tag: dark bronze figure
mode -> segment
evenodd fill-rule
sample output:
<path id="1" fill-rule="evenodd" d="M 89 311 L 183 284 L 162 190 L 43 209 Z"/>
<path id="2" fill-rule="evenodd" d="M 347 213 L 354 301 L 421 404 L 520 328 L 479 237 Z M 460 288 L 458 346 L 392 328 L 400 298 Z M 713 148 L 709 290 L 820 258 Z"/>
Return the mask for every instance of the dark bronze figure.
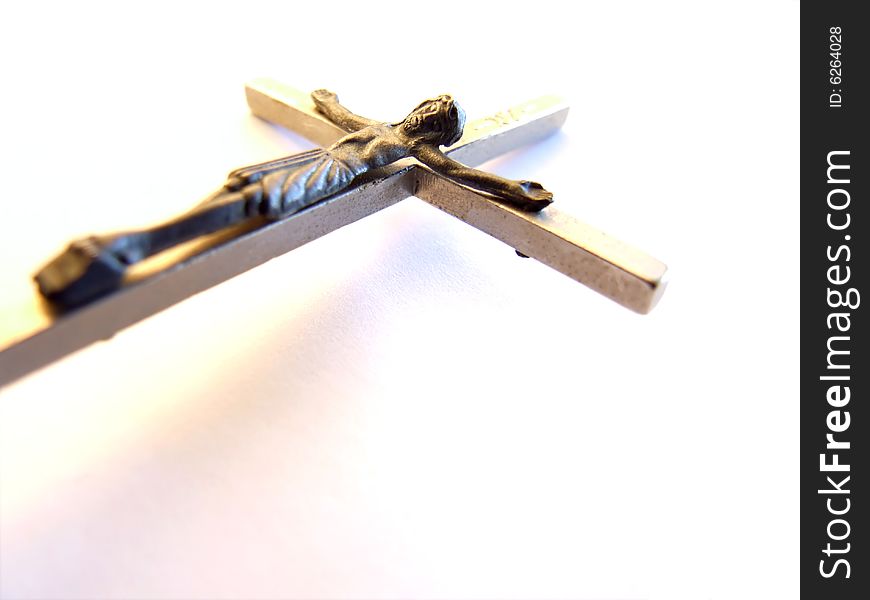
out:
<path id="1" fill-rule="evenodd" d="M 335 93 L 318 89 L 311 95 L 319 111 L 343 129 L 351 132 L 331 146 L 236 170 L 230 173 L 223 188 L 191 211 L 162 225 L 150 229 L 91 237 L 74 242 L 35 276 L 41 293 L 62 308 L 78 306 L 120 287 L 126 267 L 176 245 L 254 219 L 282 219 L 346 189 L 361 174 L 412 156 L 443 176 L 469 187 L 493 195 L 497 200 L 527 211 L 539 211 L 552 202 L 552 194 L 535 182 L 510 180 L 465 166 L 447 157 L 439 148 L 456 143 L 462 135 L 465 119 L 463 110 L 447 95 L 424 101 L 401 122 L 394 124 L 381 123 L 358 116 L 340 104 Z"/>

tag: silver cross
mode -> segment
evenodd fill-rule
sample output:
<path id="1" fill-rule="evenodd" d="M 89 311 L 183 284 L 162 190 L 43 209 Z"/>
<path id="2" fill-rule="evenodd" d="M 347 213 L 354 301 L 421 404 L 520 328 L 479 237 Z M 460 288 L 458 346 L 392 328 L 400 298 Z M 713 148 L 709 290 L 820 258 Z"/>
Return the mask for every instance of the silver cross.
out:
<path id="1" fill-rule="evenodd" d="M 0 386 L 99 339 L 107 339 L 121 329 L 264 262 L 413 195 L 507 243 L 521 255 L 535 258 L 638 313 L 651 311 L 664 290 L 665 264 L 559 211 L 557 204 L 535 213 L 508 206 L 440 176 L 413 159 L 404 159 L 380 170 L 375 177 L 286 218 L 238 233 L 220 235 L 186 245 L 183 256 L 155 257 L 121 289 L 69 313 L 55 314 L 41 304 L 17 323 L 13 331 L 0 331 Z M 569 109 L 557 98 L 548 95 L 513 107 L 492 116 L 469 122 L 461 139 L 444 152 L 453 159 L 472 167 L 525 144 L 540 140 L 561 128 Z M 260 79 L 245 87 L 249 105 L 254 115 L 289 129 L 325 147 L 349 133 L 318 113 L 309 95 L 269 79 Z"/>

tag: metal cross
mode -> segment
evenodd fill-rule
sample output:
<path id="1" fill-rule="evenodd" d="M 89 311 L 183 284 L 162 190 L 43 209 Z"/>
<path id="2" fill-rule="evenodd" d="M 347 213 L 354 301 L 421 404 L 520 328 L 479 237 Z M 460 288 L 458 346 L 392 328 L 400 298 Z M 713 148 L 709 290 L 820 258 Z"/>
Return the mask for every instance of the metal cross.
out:
<path id="1" fill-rule="evenodd" d="M 42 304 L 19 319 L 12 331 L 0 331 L 0 386 L 95 341 L 111 337 L 116 331 L 264 262 L 413 195 L 509 244 L 518 254 L 537 259 L 638 313 L 651 311 L 664 289 L 665 264 L 559 211 L 556 204 L 536 213 L 509 206 L 438 175 L 411 157 L 380 169 L 361 183 L 286 218 L 228 234 L 220 234 L 186 245 L 183 255 L 151 259 L 147 269 L 141 270 L 121 289 L 69 313 L 57 314 Z M 466 125 L 463 137 L 444 152 L 451 158 L 472 166 L 551 134 L 563 125 L 569 109 L 557 98 L 548 95 Z M 254 115 L 297 132 L 321 146 L 328 146 L 349 133 L 317 111 L 309 95 L 269 79 L 259 79 L 245 86 L 248 103 Z"/>

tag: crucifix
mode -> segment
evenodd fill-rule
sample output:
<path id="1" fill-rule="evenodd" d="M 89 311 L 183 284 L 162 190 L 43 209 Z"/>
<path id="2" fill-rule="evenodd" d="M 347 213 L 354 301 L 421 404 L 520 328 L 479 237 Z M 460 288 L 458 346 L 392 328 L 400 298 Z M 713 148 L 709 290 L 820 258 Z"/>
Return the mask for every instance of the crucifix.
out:
<path id="1" fill-rule="evenodd" d="M 538 183 L 505 179 L 470 167 L 521 145 L 540 139 L 561 128 L 569 110 L 555 97 L 542 97 L 466 125 L 463 109 L 448 95 L 424 101 L 401 122 L 390 125 L 358 116 L 341 105 L 336 95 L 323 89 L 308 95 L 274 81 L 262 78 L 245 87 L 249 105 L 254 115 L 292 130 L 325 147 L 231 172 L 224 186 L 186 214 L 149 229 L 79 239 L 39 271 L 35 278 L 46 302 L 37 316 L 12 333 L 0 332 L 0 381 L 1 385 L 209 287 L 301 245 L 414 195 L 507 243 L 522 257 L 533 257 L 640 314 L 650 311 L 664 290 L 665 264 L 550 207 L 554 196 Z M 144 260 L 151 268 L 137 273 L 131 267 Z M 167 258 L 165 250 L 178 246 L 182 250 Z"/>

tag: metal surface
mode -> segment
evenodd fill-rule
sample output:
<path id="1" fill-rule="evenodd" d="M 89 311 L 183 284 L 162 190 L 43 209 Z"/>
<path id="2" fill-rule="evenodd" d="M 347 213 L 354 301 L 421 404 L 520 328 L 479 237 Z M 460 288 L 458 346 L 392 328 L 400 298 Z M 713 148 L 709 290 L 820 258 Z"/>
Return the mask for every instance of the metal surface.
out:
<path id="1" fill-rule="evenodd" d="M 218 235 L 189 244 L 168 256 L 161 255 L 143 263 L 139 276 L 119 291 L 66 314 L 54 315 L 45 303 L 34 297 L 31 305 L 17 310 L 15 321 L 5 323 L 0 335 L 0 386 L 95 341 L 108 338 L 121 329 L 182 300 L 314 239 L 390 205 L 412 194 L 418 182 L 414 172 L 419 169 L 414 159 L 405 159 L 363 176 L 366 181 L 283 220 L 263 224 L 243 233 L 234 232 L 232 237 Z M 552 96 L 533 101 L 494 116 L 469 123 L 462 138 L 446 154 L 470 164 L 478 164 L 508 150 L 549 135 L 562 125 L 568 109 Z M 248 98 L 254 113 L 326 143 L 345 134 L 317 113 L 311 99 L 290 88 L 261 80 L 248 87 Z M 263 114 L 259 108 L 269 107 Z"/>
<path id="2" fill-rule="evenodd" d="M 416 196 L 510 245 L 523 255 L 534 258 L 636 312 L 646 314 L 655 306 L 665 289 L 666 265 L 646 254 L 552 207 L 535 214 L 496 204 L 465 188 L 421 168 L 416 171 L 418 180 Z"/>

